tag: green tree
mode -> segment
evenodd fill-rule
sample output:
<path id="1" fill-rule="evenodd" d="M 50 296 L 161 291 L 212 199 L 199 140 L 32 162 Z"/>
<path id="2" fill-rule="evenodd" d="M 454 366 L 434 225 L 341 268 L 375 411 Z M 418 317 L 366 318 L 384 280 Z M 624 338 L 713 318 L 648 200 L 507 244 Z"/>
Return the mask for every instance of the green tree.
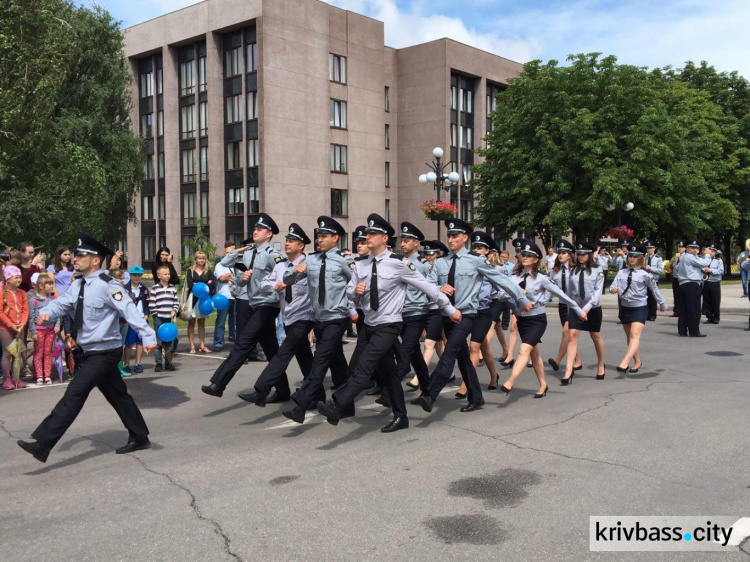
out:
<path id="1" fill-rule="evenodd" d="M 197 220 L 195 235 L 183 238 L 182 246 L 190 249 L 185 258 L 178 258 L 183 272 L 192 266 L 193 257 L 196 252 L 201 251 L 205 253 L 209 262 L 213 265 L 217 264 L 218 256 L 218 247 L 212 243 L 206 234 L 207 226 L 203 218 Z"/>
<path id="2" fill-rule="evenodd" d="M 571 66 L 561 68 L 555 60 L 544 65 L 538 60 L 526 64 L 520 77 L 511 81 L 510 87 L 498 96 L 498 109 L 492 114 L 493 130 L 487 135 L 487 149 L 477 151 L 486 161 L 474 167 L 479 222 L 509 234 L 532 226 L 546 243 L 572 229 L 575 236 L 595 241 L 616 222 L 618 213 L 611 206 L 622 209 L 628 201 L 635 203 L 635 209 L 627 215 L 627 224 L 641 237 L 658 237 L 665 233 L 692 235 L 706 234 L 715 228 L 732 228 L 737 225 L 738 213 L 728 196 L 730 180 L 739 163 L 726 155 L 733 149 L 722 128 L 722 110 L 706 94 L 668 76 L 664 71 L 617 64 L 616 58 L 593 54 L 570 56 Z"/>
<path id="3" fill-rule="evenodd" d="M 131 81 L 123 55 L 123 38 L 118 25 L 104 9 L 76 7 L 66 0 L 28 0 L 5 2 L 0 16 L 0 215 L 0 240 L 10 243 L 29 238 L 52 249 L 59 243 L 74 242 L 80 228 L 112 245 L 124 237 L 125 224 L 134 218 L 133 201 L 143 175 L 143 142 L 131 132 L 129 119 Z"/>

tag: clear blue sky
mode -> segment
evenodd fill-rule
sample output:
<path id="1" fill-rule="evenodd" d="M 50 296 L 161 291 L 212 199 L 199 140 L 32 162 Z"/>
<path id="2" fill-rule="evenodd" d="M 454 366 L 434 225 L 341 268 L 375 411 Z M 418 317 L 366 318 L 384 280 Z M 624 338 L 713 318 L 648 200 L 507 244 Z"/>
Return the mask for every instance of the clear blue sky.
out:
<path id="1" fill-rule="evenodd" d="M 536 59 L 564 61 L 567 54 L 597 52 L 616 55 L 620 62 L 651 67 L 680 66 L 687 60 L 706 60 L 720 70 L 737 70 L 750 80 L 750 0 L 582 0 L 576 1 L 522 0 L 327 0 L 331 4 L 385 21 L 386 45 L 402 47 L 446 36 L 520 62 Z M 99 4 L 106 8 L 127 27 L 194 3 L 197 0 L 98 0 Z M 92 4 L 88 1 L 74 0 L 80 4 Z"/>

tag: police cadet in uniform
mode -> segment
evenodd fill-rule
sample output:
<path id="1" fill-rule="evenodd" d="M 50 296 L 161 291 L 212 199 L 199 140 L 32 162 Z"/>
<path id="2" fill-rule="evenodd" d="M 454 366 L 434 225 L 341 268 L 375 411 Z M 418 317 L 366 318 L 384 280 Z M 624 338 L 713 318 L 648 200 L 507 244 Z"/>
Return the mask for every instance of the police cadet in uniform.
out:
<path id="1" fill-rule="evenodd" d="M 240 398 L 264 408 L 267 403 L 274 403 L 288 400 L 291 394 L 288 380 L 285 370 L 295 356 L 303 376 L 307 376 L 312 367 L 313 355 L 309 344 L 308 335 L 314 326 L 314 313 L 308 293 L 307 280 L 303 279 L 293 285 L 286 285 L 283 281 L 284 272 L 295 269 L 305 258 L 304 249 L 311 241 L 301 227 L 292 222 L 286 235 L 285 250 L 287 258 L 278 263 L 270 274 L 261 281 L 260 292 L 266 295 L 277 293 L 281 296 L 280 303 L 286 336 L 278 351 L 262 372 L 254 386 L 254 392 L 239 394 Z M 268 397 L 273 387 L 278 390 L 274 396 Z"/>
<path id="2" fill-rule="evenodd" d="M 682 299 L 679 288 L 679 271 L 678 266 L 680 259 L 685 252 L 686 249 L 684 240 L 677 240 L 677 246 L 678 250 L 677 252 L 664 268 L 665 272 L 671 273 L 672 277 L 671 281 L 673 296 L 673 308 L 671 317 L 679 317 L 680 312 L 682 309 Z"/>
<path id="3" fill-rule="evenodd" d="M 654 243 L 649 240 L 642 242 L 647 251 L 645 258 L 644 270 L 648 272 L 653 276 L 655 284 L 658 285 L 660 277 L 663 272 L 663 259 L 659 256 L 655 254 L 656 247 Z M 648 294 L 648 321 L 655 321 L 657 316 L 657 302 L 653 295 L 650 291 Z"/>
<path id="4" fill-rule="evenodd" d="M 231 252 L 220 263 L 230 268 L 239 253 L 244 251 L 243 262 L 247 267 L 241 278 L 241 284 L 248 286 L 249 317 L 242 333 L 238 331 L 236 341 L 227 358 L 219 367 L 212 377 L 209 385 L 205 385 L 200 388 L 204 393 L 212 396 L 221 397 L 224 390 L 239 369 L 244 363 L 247 356 L 259 342 L 269 362 L 279 350 L 275 323 L 280 311 L 278 293 L 274 292 L 269 295 L 261 294 L 260 287 L 263 278 L 272 272 L 275 266 L 283 261 L 283 257 L 270 246 L 273 235 L 280 233 L 278 227 L 271 217 L 262 212 L 258 217 L 252 236 L 256 246 L 251 252 L 247 246 Z M 288 388 L 277 389 L 280 401 L 288 398 L 282 394 L 288 392 Z"/>
<path id="5" fill-rule="evenodd" d="M 720 320 L 721 287 L 720 283 L 724 272 L 724 266 L 723 261 L 719 256 L 719 251 L 714 243 L 707 247 L 710 254 L 711 260 L 708 266 L 703 269 L 707 278 L 703 285 L 703 308 L 707 317 L 706 324 L 719 324 Z"/>
<path id="6" fill-rule="evenodd" d="M 431 412 L 435 400 L 452 375 L 456 360 L 463 363 L 461 371 L 468 390 L 468 405 L 461 408 L 461 412 L 470 412 L 482 408 L 484 402 L 476 371 L 471 362 L 466 339 L 472 331 L 477 312 L 479 292 L 484 278 L 488 279 L 492 285 L 503 290 L 514 298 L 520 309 L 531 309 L 531 304 L 520 289 L 507 276 L 500 273 L 483 257 L 468 252 L 465 247 L 473 228 L 471 224 L 456 218 L 445 220 L 448 247 L 452 252 L 437 260 L 430 274 L 430 281 L 440 286 L 443 293 L 449 296 L 449 300 L 462 313 L 462 321 L 456 325 L 443 313 L 443 325 L 447 338 L 444 353 L 432 375 L 427 392 L 422 394 L 417 401 L 424 411 Z"/>
<path id="7" fill-rule="evenodd" d="M 681 297 L 681 307 L 678 322 L 678 332 L 681 337 L 704 337 L 707 335 L 700 332 L 699 326 L 701 314 L 701 297 L 704 269 L 709 266 L 711 259 L 710 255 L 699 256 L 700 242 L 696 239 L 689 239 L 687 243 L 687 248 L 680 258 L 678 263 L 675 267 L 679 277 L 679 290 Z"/>
<path id="8" fill-rule="evenodd" d="M 77 332 L 76 344 L 82 349 L 81 367 L 66 389 L 65 394 L 52 411 L 32 434 L 34 442 L 19 440 L 18 445 L 42 463 L 46 462 L 49 453 L 80 413 L 89 394 L 96 386 L 118 414 L 129 435 L 127 444 L 116 450 L 117 455 L 150 448 L 148 428 L 134 400 L 128 393 L 117 366 L 122 356 L 122 338 L 119 327 L 119 316 L 123 317 L 136 331 L 143 341 L 145 354 L 149 354 L 156 346 L 156 336 L 119 283 L 100 271 L 107 255 L 115 255 L 112 251 L 89 235 L 79 231 L 74 260 L 76 270 L 83 276 L 73 281 L 69 290 L 58 299 L 50 301 L 40 309 L 36 322 L 42 324 L 73 313 L 74 319 L 73 327 Z"/>
<path id="9" fill-rule="evenodd" d="M 354 258 L 342 255 L 337 249 L 339 237 L 345 235 L 346 229 L 331 217 L 321 216 L 317 220 L 316 234 L 318 251 L 308 255 L 306 259 L 294 268 L 285 272 L 283 282 L 290 286 L 307 278 L 308 292 L 315 315 L 314 331 L 317 343 L 312 366 L 301 387 L 291 396 L 296 405 L 293 409 L 282 412 L 284 416 L 298 423 L 303 423 L 306 411 L 315 407 L 317 402 L 326 398 L 323 383 L 326 372 L 330 365 L 332 381 L 336 389 L 349 378 L 348 366 L 343 352 L 342 339 L 351 319 L 356 320 L 356 312 L 350 307 L 346 289 L 354 268 Z M 341 415 L 353 416 L 353 408 Z"/>
<path id="10" fill-rule="evenodd" d="M 354 272 L 346 290 L 351 298 L 359 303 L 365 314 L 364 338 L 360 341 L 364 346 L 352 375 L 347 382 L 333 393 L 332 400 L 327 403 L 320 401 L 317 405 L 318 410 L 331 424 L 336 425 L 341 417 L 340 411 L 351 410 L 357 396 L 369 386 L 372 377 L 378 378 L 385 390 L 392 405 L 394 417 L 391 423 L 381 429 L 385 434 L 409 427 L 402 386 L 396 375 L 396 368 L 391 350 L 402 329 L 402 314 L 408 285 L 428 295 L 453 322 L 459 323 L 462 315 L 450 303 L 449 299 L 434 285 L 428 282 L 412 262 L 400 254 L 393 254 L 385 248 L 388 238 L 394 234 L 394 229 L 384 218 L 371 213 L 368 217 L 367 242 L 371 256 L 357 259 Z"/>

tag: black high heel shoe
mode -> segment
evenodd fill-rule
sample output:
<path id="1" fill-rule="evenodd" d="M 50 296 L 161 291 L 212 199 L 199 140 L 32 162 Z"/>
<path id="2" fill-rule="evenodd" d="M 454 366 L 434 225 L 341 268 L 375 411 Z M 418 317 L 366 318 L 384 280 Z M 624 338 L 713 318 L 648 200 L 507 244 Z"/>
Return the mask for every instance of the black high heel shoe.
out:
<path id="1" fill-rule="evenodd" d="M 498 384 L 493 385 L 489 384 L 487 388 L 487 390 L 491 390 L 489 391 L 496 390 L 498 388 Z"/>
<path id="2" fill-rule="evenodd" d="M 638 373 L 641 368 L 642 370 L 643 365 L 642 360 L 638 368 L 631 368 L 630 371 L 631 374 Z"/>
<path id="3" fill-rule="evenodd" d="M 547 395 L 548 387 L 548 385 L 547 385 L 542 393 L 538 393 L 533 396 L 533 398 L 538 399 L 536 398 L 541 398 Z"/>
<path id="4" fill-rule="evenodd" d="M 566 385 L 572 384 L 575 373 L 573 371 L 570 376 L 566 378 L 562 378 L 560 382 L 562 386 L 568 386 Z"/>
<path id="5" fill-rule="evenodd" d="M 554 359 L 550 358 L 549 357 L 548 362 L 552 368 L 555 372 L 559 371 L 559 365 Z"/>
<path id="6" fill-rule="evenodd" d="M 596 376 L 596 380 L 604 380 L 606 373 L 606 369 L 605 372 L 601 374 L 597 374 Z"/>
<path id="7" fill-rule="evenodd" d="M 501 391 L 505 392 L 505 393 L 507 397 L 510 393 L 512 389 L 513 388 L 507 389 L 503 384 L 500 388 Z"/>
<path id="8" fill-rule="evenodd" d="M 510 362 L 501 362 L 501 365 L 506 368 L 511 368 L 513 367 L 515 363 L 515 359 L 511 359 Z"/>
<path id="9" fill-rule="evenodd" d="M 618 372 L 627 373 L 629 369 L 629 367 L 624 367 L 617 366 L 616 369 Z"/>
<path id="10" fill-rule="evenodd" d="M 456 391 L 455 396 L 458 399 L 462 399 L 466 397 L 467 393 L 463 393 L 457 392 Z"/>
<path id="11" fill-rule="evenodd" d="M 573 371 L 577 371 L 582 370 L 583 366 L 582 364 L 576 367 L 575 366 L 573 367 Z"/>

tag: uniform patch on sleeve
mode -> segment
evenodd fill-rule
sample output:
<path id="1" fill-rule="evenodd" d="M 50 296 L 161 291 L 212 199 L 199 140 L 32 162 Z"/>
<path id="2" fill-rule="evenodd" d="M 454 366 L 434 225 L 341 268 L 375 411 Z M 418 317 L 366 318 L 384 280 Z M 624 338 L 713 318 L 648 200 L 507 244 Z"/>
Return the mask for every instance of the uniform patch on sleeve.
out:
<path id="1" fill-rule="evenodd" d="M 111 295 L 114 300 L 119 302 L 123 300 L 123 292 L 119 289 L 112 292 L 111 291 Z"/>
<path id="2" fill-rule="evenodd" d="M 274 254 L 274 260 L 276 264 L 277 264 L 287 260 L 286 259 L 280 255 L 276 254 L 275 256 Z"/>
<path id="3" fill-rule="evenodd" d="M 355 260 L 353 259 L 349 259 L 348 261 L 347 259 L 347 264 L 351 270 L 354 270 L 355 268 Z"/>
<path id="4" fill-rule="evenodd" d="M 600 277 L 604 277 L 604 273 L 600 268 L 598 275 Z"/>
<path id="5" fill-rule="evenodd" d="M 410 261 L 406 261 L 407 267 L 412 270 L 415 271 L 416 269 L 415 265 Z"/>

